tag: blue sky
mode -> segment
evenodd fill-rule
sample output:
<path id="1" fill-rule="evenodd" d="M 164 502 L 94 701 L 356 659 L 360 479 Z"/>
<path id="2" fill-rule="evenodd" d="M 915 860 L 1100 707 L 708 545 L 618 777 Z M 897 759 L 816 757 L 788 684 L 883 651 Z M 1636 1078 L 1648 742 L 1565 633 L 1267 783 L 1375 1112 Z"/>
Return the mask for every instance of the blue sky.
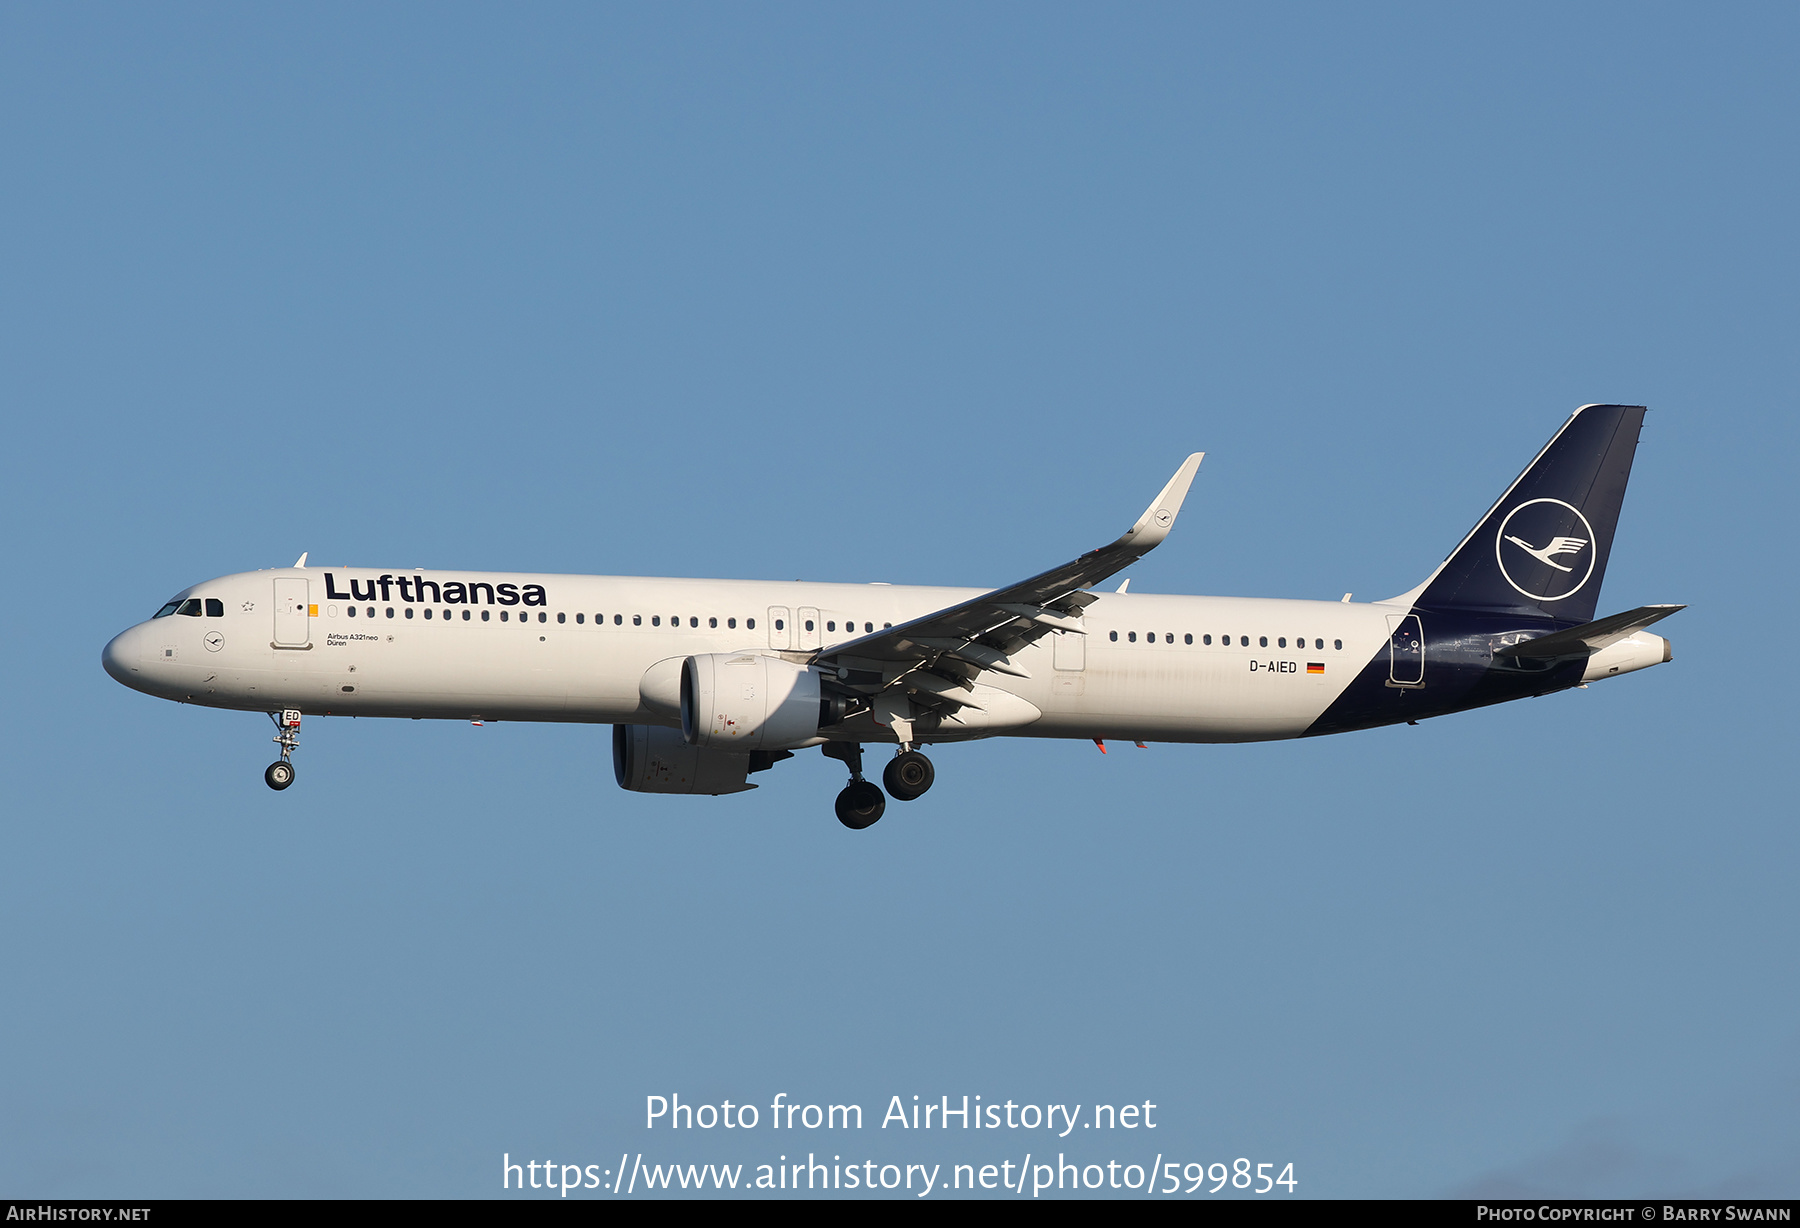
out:
<path id="1" fill-rule="evenodd" d="M 498 1195 L 500 1153 L 614 1164 L 619 1153 L 760 1164 L 785 1141 L 645 1133 L 643 1098 L 857 1101 L 874 1113 L 893 1095 L 1161 1105 L 1154 1149 L 1184 1161 L 1292 1160 L 1304 1195 L 1797 1193 L 1800 1177 L 1800 1004 L 1787 616 L 1794 603 L 1797 24 L 1792 7 L 1072 6 L 10 6 L 0 16 L 0 414 L 8 675 L 0 928 L 0 1184 L 9 1196 Z M 943 749 L 932 795 L 853 835 L 830 817 L 837 766 L 805 753 L 742 798 L 664 800 L 615 789 L 606 729 L 309 721 L 294 790 L 269 793 L 265 718 L 176 707 L 119 688 L 97 665 L 105 639 L 193 581 L 294 559 L 377 565 L 999 585 L 1120 532 L 1189 450 L 1210 454 L 1174 536 L 1131 574 L 1134 590 L 1329 598 L 1397 594 L 1423 578 L 1575 405 L 1600 400 L 1651 406 L 1601 607 L 1678 601 L 1672 665 L 1576 693 L 1395 729 L 1267 746 L 1121 748 L 1019 741 Z M 871 1129 L 833 1153 L 995 1163 L 1051 1143 Z M 1147 1162 L 1136 1140 L 1082 1144 L 1084 1157 Z"/>

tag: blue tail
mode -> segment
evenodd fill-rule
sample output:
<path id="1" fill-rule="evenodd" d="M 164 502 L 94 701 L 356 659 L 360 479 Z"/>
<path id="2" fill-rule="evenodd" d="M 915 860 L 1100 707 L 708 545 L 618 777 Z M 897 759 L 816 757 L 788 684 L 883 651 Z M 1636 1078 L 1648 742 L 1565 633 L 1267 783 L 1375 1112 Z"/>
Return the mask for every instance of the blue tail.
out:
<path id="1" fill-rule="evenodd" d="M 1420 590 L 1414 605 L 1437 610 L 1477 609 L 1581 623 L 1593 619 L 1645 413 L 1642 406 L 1590 405 L 1578 410 Z"/>

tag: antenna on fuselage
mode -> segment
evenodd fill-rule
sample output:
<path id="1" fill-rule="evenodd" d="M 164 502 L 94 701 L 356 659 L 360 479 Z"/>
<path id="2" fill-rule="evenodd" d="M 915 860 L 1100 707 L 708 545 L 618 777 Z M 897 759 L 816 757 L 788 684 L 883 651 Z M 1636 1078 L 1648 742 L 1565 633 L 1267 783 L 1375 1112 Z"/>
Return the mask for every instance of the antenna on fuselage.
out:
<path id="1" fill-rule="evenodd" d="M 304 569 L 309 552 L 303 552 L 292 566 L 297 569 Z"/>

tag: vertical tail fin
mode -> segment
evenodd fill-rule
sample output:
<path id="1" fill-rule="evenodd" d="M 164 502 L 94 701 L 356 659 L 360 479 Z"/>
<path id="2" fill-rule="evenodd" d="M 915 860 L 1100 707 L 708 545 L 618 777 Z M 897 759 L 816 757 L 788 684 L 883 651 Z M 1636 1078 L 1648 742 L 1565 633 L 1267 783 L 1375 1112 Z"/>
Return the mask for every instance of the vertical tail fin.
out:
<path id="1" fill-rule="evenodd" d="M 1462 543 L 1414 595 L 1412 604 L 1427 608 L 1474 608 L 1585 623 L 1593 618 L 1645 412 L 1642 406 L 1590 405 L 1579 408 Z"/>

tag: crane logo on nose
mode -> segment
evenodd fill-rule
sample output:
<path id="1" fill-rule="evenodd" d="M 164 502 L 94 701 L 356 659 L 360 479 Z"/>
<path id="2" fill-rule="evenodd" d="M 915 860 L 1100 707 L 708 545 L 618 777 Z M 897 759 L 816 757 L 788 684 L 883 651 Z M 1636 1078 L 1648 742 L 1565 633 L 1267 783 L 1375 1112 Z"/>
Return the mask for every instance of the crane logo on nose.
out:
<path id="1" fill-rule="evenodd" d="M 1543 497 L 1519 504 L 1505 517 L 1495 538 L 1496 559 L 1503 576 L 1515 590 L 1537 602 L 1561 601 L 1582 589 L 1591 576 L 1595 565 L 1594 530 L 1580 510 L 1561 500 Z"/>

